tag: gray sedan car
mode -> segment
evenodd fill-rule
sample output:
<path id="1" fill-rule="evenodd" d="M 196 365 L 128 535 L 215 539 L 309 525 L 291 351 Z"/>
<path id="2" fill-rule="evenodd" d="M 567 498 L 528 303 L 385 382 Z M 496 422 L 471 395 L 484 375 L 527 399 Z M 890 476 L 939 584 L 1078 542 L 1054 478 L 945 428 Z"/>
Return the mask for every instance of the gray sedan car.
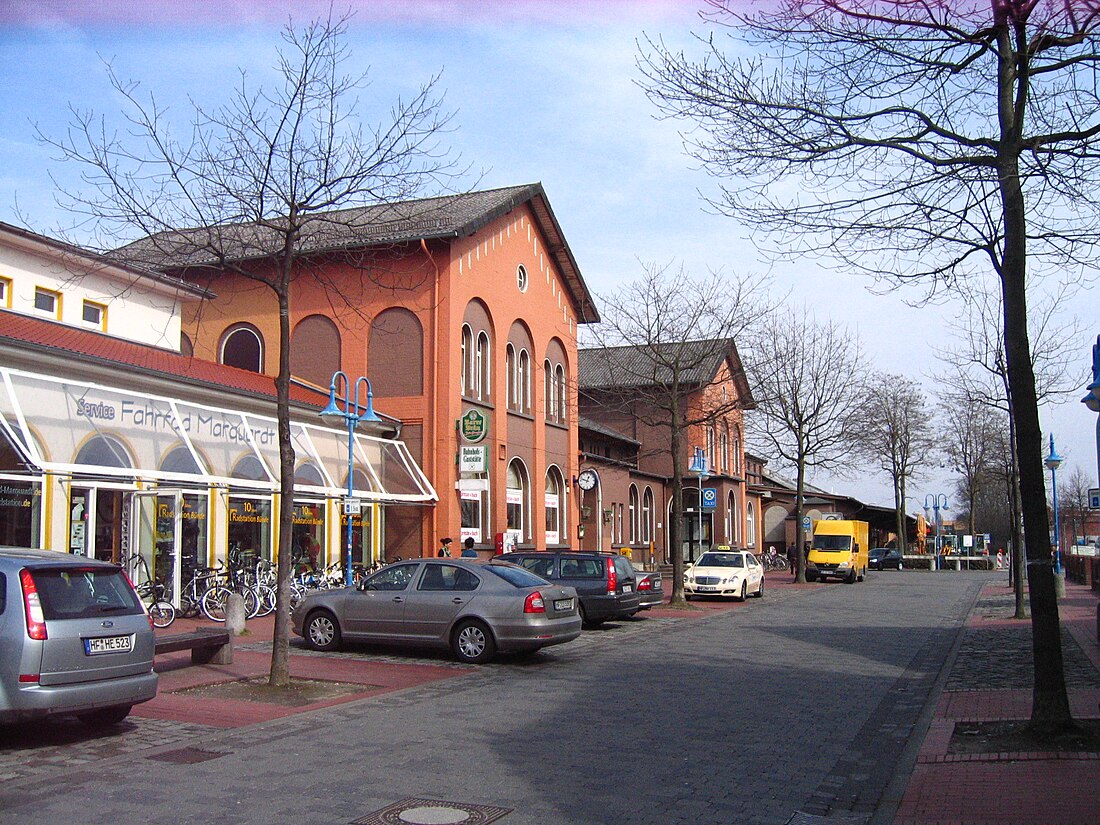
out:
<path id="1" fill-rule="evenodd" d="M 343 640 L 448 647 L 460 662 L 486 663 L 498 652 L 531 651 L 572 640 L 582 632 L 576 590 L 554 584 L 516 565 L 438 558 L 393 563 L 353 587 L 309 593 L 292 613 L 293 628 L 313 650 L 336 650 Z"/>
<path id="2" fill-rule="evenodd" d="M 110 725 L 125 719 L 134 704 L 152 699 L 156 695 L 157 677 L 153 671 L 154 633 L 150 619 L 129 581 L 118 566 L 56 551 L 0 547 L 0 723 L 18 722 L 58 714 L 73 714 L 89 725 Z"/>

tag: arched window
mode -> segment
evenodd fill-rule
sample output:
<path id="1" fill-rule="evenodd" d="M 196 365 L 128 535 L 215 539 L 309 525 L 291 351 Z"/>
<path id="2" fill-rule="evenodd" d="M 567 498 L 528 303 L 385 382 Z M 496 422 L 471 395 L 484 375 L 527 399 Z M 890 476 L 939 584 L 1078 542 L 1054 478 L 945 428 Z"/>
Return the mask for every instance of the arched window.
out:
<path id="1" fill-rule="evenodd" d="M 547 421 L 556 421 L 557 403 L 556 391 L 557 389 L 552 365 L 549 360 L 544 360 L 544 393 L 545 417 Z"/>
<path id="2" fill-rule="evenodd" d="M 461 391 L 463 396 L 474 396 L 473 385 L 475 381 L 475 372 L 473 364 L 474 352 L 474 341 L 472 329 L 465 323 L 462 327 L 461 340 L 461 362 L 460 367 Z"/>
<path id="3" fill-rule="evenodd" d="M 491 354 L 489 336 L 482 330 L 478 335 L 476 356 L 477 368 L 477 398 L 484 400 L 491 398 Z"/>
<path id="4" fill-rule="evenodd" d="M 371 321 L 368 356 L 369 371 L 375 396 L 388 398 L 418 396 L 424 393 L 424 336 L 421 321 L 413 312 L 403 307 L 391 307 L 378 313 Z"/>
<path id="5" fill-rule="evenodd" d="M 755 513 L 753 503 L 748 502 L 746 512 L 746 546 L 753 550 L 756 546 L 756 530 Z"/>
<path id="6" fill-rule="evenodd" d="M 186 357 L 193 357 L 194 349 L 193 343 L 190 337 L 185 333 L 181 333 L 180 354 Z"/>
<path id="7" fill-rule="evenodd" d="M 519 351 L 517 373 L 517 388 L 518 396 L 516 409 L 521 412 L 529 414 L 531 410 L 531 368 L 530 355 L 526 349 Z"/>
<path id="8" fill-rule="evenodd" d="M 507 393 L 507 397 L 506 401 L 508 409 L 515 410 L 519 408 L 518 404 L 517 377 L 517 356 L 514 346 L 509 342 L 506 349 Z"/>
<path id="9" fill-rule="evenodd" d="M 507 529 L 517 534 L 521 542 L 529 537 L 529 484 L 526 468 L 521 460 L 516 458 L 509 463 L 506 486 Z"/>
<path id="10" fill-rule="evenodd" d="M 325 482 L 319 468 L 311 461 L 304 461 L 295 470 L 294 481 L 296 485 L 311 486 L 325 486 Z"/>
<path id="11" fill-rule="evenodd" d="M 629 533 L 629 544 L 636 544 L 639 540 L 639 519 L 640 513 L 638 488 L 632 483 L 629 488 L 629 509 L 628 513 Z"/>
<path id="12" fill-rule="evenodd" d="M 724 428 L 719 437 L 719 448 L 721 467 L 722 473 L 729 474 L 730 470 L 729 453 L 728 430 Z"/>
<path id="13" fill-rule="evenodd" d="M 334 374 L 341 367 L 341 336 L 336 324 L 328 317 L 321 315 L 312 315 L 303 319 L 295 326 L 291 339 L 290 353 L 291 371 L 294 375 L 322 387 L 328 387 Z M 372 382 L 377 389 L 378 379 L 372 370 Z"/>
<path id="14" fill-rule="evenodd" d="M 559 470 L 555 467 L 551 467 L 547 470 L 546 479 L 545 502 L 544 506 L 545 514 L 546 533 L 545 538 L 547 546 L 562 544 L 567 534 L 564 515 L 565 511 L 563 496 L 564 484 Z"/>
<path id="15" fill-rule="evenodd" d="M 161 463 L 160 470 L 164 472 L 183 474 L 202 475 L 203 471 L 196 462 L 191 452 L 186 446 L 178 445 L 170 450 L 164 457 Z"/>
<path id="16" fill-rule="evenodd" d="M 740 431 L 735 429 L 733 440 L 733 460 L 734 474 L 741 475 L 742 459 Z"/>
<path id="17" fill-rule="evenodd" d="M 706 426 L 706 453 L 708 465 L 711 472 L 717 472 L 719 466 L 717 462 L 716 445 L 716 429 L 714 423 L 711 423 Z"/>
<path id="18" fill-rule="evenodd" d="M 125 468 L 133 468 L 133 462 L 128 451 L 122 443 L 113 437 L 102 435 L 97 435 L 84 444 L 78 452 L 74 463 L 82 465 L 106 467 Z"/>
<path id="19" fill-rule="evenodd" d="M 233 468 L 231 475 L 234 478 L 256 481 L 268 481 L 269 478 L 264 466 L 256 456 L 252 455 L 245 455 L 237 461 Z"/>
<path id="20" fill-rule="evenodd" d="M 555 382 L 557 386 L 557 394 L 556 392 L 558 406 L 557 413 L 557 421 L 564 423 L 567 421 L 567 391 L 564 365 L 558 364 L 555 368 Z"/>
<path id="21" fill-rule="evenodd" d="M 737 501 L 736 494 L 731 490 L 728 496 L 727 517 L 729 521 L 729 526 L 727 530 L 727 535 L 730 541 L 735 544 L 739 543 L 741 539 L 741 526 L 737 508 Z"/>
<path id="22" fill-rule="evenodd" d="M 642 501 L 642 514 L 641 518 L 642 530 L 642 541 L 648 543 L 654 540 L 655 535 L 653 522 L 654 510 L 653 493 L 651 488 L 647 486 L 644 491 Z"/>
<path id="23" fill-rule="evenodd" d="M 264 359 L 263 340 L 258 330 L 250 326 L 238 326 L 228 331 L 223 338 L 220 350 L 219 361 L 223 364 L 236 367 L 258 373 L 262 373 Z"/>

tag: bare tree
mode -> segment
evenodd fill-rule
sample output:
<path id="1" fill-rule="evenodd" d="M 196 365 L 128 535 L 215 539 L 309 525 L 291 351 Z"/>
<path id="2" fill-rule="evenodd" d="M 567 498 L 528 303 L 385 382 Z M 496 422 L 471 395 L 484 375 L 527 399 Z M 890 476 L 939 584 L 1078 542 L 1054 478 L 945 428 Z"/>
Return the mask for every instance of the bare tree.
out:
<path id="1" fill-rule="evenodd" d="M 957 497 L 966 502 L 966 511 L 968 518 L 968 532 L 974 534 L 979 527 L 976 518 L 978 495 L 983 486 L 990 483 L 990 477 L 995 465 L 994 451 L 996 434 L 1003 429 L 1007 429 L 1008 423 L 994 408 L 973 403 L 968 397 L 948 396 L 945 402 L 945 452 L 955 471 L 960 477 Z"/>
<path id="2" fill-rule="evenodd" d="M 757 409 L 747 422 L 747 431 L 762 454 L 775 456 L 796 473 L 796 500 L 795 521 L 800 531 L 804 508 L 807 470 L 830 470 L 842 473 L 851 469 L 849 453 L 854 447 L 867 400 L 865 396 L 866 370 L 854 340 L 844 328 L 834 322 L 818 323 L 806 310 L 775 310 L 766 315 L 754 332 L 750 354 L 745 363 Z M 797 581 L 805 582 L 805 553 L 797 552 Z"/>
<path id="3" fill-rule="evenodd" d="M 1078 466 L 1074 468 L 1062 482 L 1059 492 L 1060 525 L 1062 536 L 1057 537 L 1063 548 L 1061 553 L 1065 554 L 1065 542 L 1061 539 L 1068 533 L 1071 538 L 1070 546 L 1077 546 L 1079 541 L 1083 540 L 1087 532 L 1087 524 L 1090 513 L 1089 506 L 1089 492 L 1091 485 L 1091 477 Z"/>
<path id="4" fill-rule="evenodd" d="M 887 280 L 923 279 L 931 290 L 987 268 L 998 273 L 1003 299 L 1003 329 L 1016 439 L 1033 629 L 1034 684 L 1031 729 L 1052 733 L 1074 727 L 1066 693 L 1045 494 L 1035 376 L 1028 344 L 1027 272 L 1081 271 L 1096 259 L 1100 204 L 1095 192 L 1100 143 L 1100 99 L 1094 77 L 1100 62 L 1100 5 L 1093 0 L 971 0 L 957 3 L 902 0 L 782 0 L 750 10 L 730 0 L 710 0 L 714 19 L 736 44 L 727 54 L 714 36 L 704 43 L 705 57 L 698 62 L 651 40 L 639 62 L 649 96 L 666 116 L 689 119 L 701 128 L 689 133 L 688 149 L 723 185 L 714 205 L 749 226 L 773 231 L 778 253 L 817 253 Z"/>
<path id="5" fill-rule="evenodd" d="M 862 418 L 857 421 L 857 437 L 859 449 L 891 479 L 896 513 L 898 547 L 904 555 L 907 551 L 905 504 L 908 484 L 923 468 L 931 467 L 939 452 L 939 441 L 936 437 L 932 410 L 918 384 L 902 376 L 879 373 L 872 376 L 863 393 L 865 401 Z"/>
<path id="6" fill-rule="evenodd" d="M 212 111 L 195 102 L 189 130 L 178 134 L 153 96 L 139 97 L 137 85 L 108 74 L 124 108 L 122 126 L 116 131 L 94 113 L 74 109 L 69 131 L 62 137 L 40 136 L 67 160 L 82 165 L 84 190 L 65 192 L 67 208 L 86 216 L 99 236 L 117 243 L 143 234 L 147 237 L 121 251 L 123 257 L 196 279 L 211 280 L 225 273 L 251 280 L 277 300 L 279 322 L 278 367 L 276 382 L 280 479 L 278 597 L 270 680 L 276 687 L 289 684 L 289 594 L 295 462 L 290 423 L 290 322 L 291 282 L 305 270 L 316 278 L 324 270 L 312 267 L 310 253 L 321 250 L 340 255 L 326 240 L 349 230 L 346 213 L 336 208 L 404 199 L 447 174 L 450 161 L 439 152 L 438 139 L 446 124 L 434 77 L 408 101 L 397 100 L 381 123 L 369 128 L 360 123 L 355 110 L 366 76 L 345 75 L 347 18 L 316 20 L 299 29 L 286 25 L 275 68 L 278 81 L 273 88 L 252 87 L 243 72 L 228 102 Z"/>
<path id="7" fill-rule="evenodd" d="M 639 279 L 600 297 L 602 322 L 589 330 L 592 347 L 583 353 L 592 374 L 581 389 L 581 405 L 604 415 L 637 421 L 657 436 L 650 440 L 662 454 L 672 478 L 672 515 L 667 532 L 673 567 L 671 603 L 683 604 L 683 553 L 682 540 L 684 475 L 687 455 L 686 435 L 693 428 L 739 415 L 753 404 L 734 343 L 757 314 L 764 281 L 754 282 L 717 273 L 705 278 L 693 277 L 681 268 L 648 264 Z M 722 393 L 722 386 L 731 381 L 742 386 L 740 392 Z"/>

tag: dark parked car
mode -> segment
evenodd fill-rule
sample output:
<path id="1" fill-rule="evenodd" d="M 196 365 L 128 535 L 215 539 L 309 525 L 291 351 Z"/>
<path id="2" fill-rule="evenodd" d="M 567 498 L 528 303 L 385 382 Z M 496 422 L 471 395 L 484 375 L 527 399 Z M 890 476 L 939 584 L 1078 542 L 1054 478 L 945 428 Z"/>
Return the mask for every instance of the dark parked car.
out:
<path id="1" fill-rule="evenodd" d="M 60 552 L 0 547 L 0 723 L 18 722 L 59 714 L 73 714 L 91 726 L 111 725 L 125 719 L 134 704 L 153 699 L 157 691 L 157 676 L 153 671 L 154 633 L 152 624 L 135 590 L 117 565 Z"/>
<path id="2" fill-rule="evenodd" d="M 902 556 L 900 550 L 896 548 L 883 548 L 873 548 L 869 551 L 868 562 L 869 568 L 878 570 L 893 569 L 901 570 L 903 562 Z"/>
<path id="3" fill-rule="evenodd" d="M 515 552 L 495 557 L 494 561 L 501 560 L 518 564 L 551 582 L 573 587 L 578 592 L 582 621 L 587 626 L 595 626 L 610 620 L 629 618 L 641 609 L 642 599 L 637 586 L 637 574 L 629 559 L 623 556 L 603 553 L 576 551 Z"/>
<path id="4" fill-rule="evenodd" d="M 660 572 L 647 572 L 637 571 L 637 589 L 641 597 L 641 609 L 648 609 L 652 607 L 661 605 L 664 601 L 663 581 Z"/>
<path id="5" fill-rule="evenodd" d="M 392 563 L 353 587 L 310 592 L 292 611 L 293 630 L 314 650 L 338 649 L 343 640 L 443 647 L 449 647 L 458 660 L 471 663 L 489 662 L 497 652 L 530 651 L 575 639 L 582 631 L 575 590 L 567 586 L 554 585 L 520 567 L 508 564 L 487 565 L 464 559 L 435 558 Z"/>

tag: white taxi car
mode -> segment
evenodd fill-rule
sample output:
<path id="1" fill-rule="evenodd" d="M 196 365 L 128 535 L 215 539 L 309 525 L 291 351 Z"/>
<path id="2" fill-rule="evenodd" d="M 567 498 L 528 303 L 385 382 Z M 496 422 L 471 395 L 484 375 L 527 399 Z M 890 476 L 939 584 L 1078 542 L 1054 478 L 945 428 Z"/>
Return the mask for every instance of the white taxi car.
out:
<path id="1" fill-rule="evenodd" d="M 720 547 L 703 554 L 684 574 L 684 584 L 685 600 L 697 596 L 730 596 L 743 601 L 749 593 L 762 598 L 764 590 L 764 568 L 751 552 Z"/>

